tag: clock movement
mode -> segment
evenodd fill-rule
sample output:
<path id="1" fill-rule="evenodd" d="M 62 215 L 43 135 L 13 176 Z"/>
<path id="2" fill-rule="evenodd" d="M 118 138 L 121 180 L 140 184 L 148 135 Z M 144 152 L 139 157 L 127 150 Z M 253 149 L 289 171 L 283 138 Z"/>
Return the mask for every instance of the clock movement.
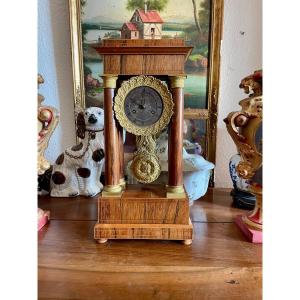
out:
<path id="1" fill-rule="evenodd" d="M 94 229 L 94 237 L 98 242 L 103 243 L 110 239 L 147 239 L 180 240 L 187 244 L 191 244 L 193 235 L 193 228 L 189 218 L 189 202 L 183 186 L 183 167 L 182 158 L 183 144 L 184 82 L 184 64 L 193 47 L 186 46 L 183 39 L 161 39 L 159 40 L 104 40 L 100 43 L 93 46 L 103 58 L 104 72 L 103 76 L 105 124 L 104 128 L 105 144 L 105 185 L 102 193 L 98 201 L 98 221 Z M 168 128 L 168 182 L 166 186 L 152 183 L 159 177 L 161 169 L 156 150 L 156 138 L 164 128 Z M 124 173 L 123 129 L 135 135 L 137 149 L 134 154 L 129 170 L 140 184 L 132 185 L 126 183 Z"/>

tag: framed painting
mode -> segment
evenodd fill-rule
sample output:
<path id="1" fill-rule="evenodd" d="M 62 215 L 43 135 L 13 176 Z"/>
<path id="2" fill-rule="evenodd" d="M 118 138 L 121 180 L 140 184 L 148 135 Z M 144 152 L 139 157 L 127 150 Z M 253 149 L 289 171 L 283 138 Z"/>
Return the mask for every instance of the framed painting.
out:
<path id="1" fill-rule="evenodd" d="M 114 0 L 69 0 L 74 87 L 75 105 L 83 107 L 98 106 L 103 106 L 103 84 L 101 76 L 103 72 L 103 66 L 102 59 L 90 45 L 105 39 L 120 39 L 129 34 L 131 38 L 139 38 L 129 22 L 137 9 L 144 11 L 156 11 L 156 15 L 162 20 L 161 34 L 162 38 L 183 38 L 187 44 L 194 47 L 192 52 L 185 64 L 185 70 L 187 77 L 185 83 L 185 116 L 187 128 L 185 138 L 195 144 L 200 144 L 202 149 L 202 155 L 208 160 L 215 163 L 216 143 L 216 131 L 218 112 L 220 50 L 222 35 L 223 11 L 223 0 Z M 130 136 L 128 140 L 130 145 Z"/>

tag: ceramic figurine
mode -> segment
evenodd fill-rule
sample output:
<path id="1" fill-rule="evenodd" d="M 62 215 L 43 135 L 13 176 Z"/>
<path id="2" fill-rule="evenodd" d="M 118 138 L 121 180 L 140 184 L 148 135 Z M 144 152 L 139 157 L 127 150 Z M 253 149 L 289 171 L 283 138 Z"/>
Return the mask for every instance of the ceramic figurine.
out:
<path id="1" fill-rule="evenodd" d="M 233 205 L 236 207 L 243 209 L 251 210 L 254 208 L 256 199 L 254 195 L 250 192 L 249 183 L 250 185 L 249 180 L 241 178 L 238 174 L 236 168 L 238 164 L 239 164 L 241 160 L 241 156 L 238 154 L 236 154 L 231 157 L 229 164 L 229 168 L 230 174 L 233 184 L 233 190 L 231 191 L 231 195 L 233 199 Z"/>
<path id="2" fill-rule="evenodd" d="M 38 102 L 38 109 L 37 113 L 38 129 L 37 141 L 38 145 L 38 157 L 37 161 L 38 181 L 38 194 L 41 195 L 45 193 L 49 193 L 49 180 L 48 180 L 51 175 L 51 168 L 50 164 L 44 156 L 45 150 L 47 149 L 50 138 L 54 131 L 58 123 L 59 119 L 59 114 L 57 110 L 53 107 L 45 106 L 41 103 L 45 100 L 44 95 L 38 94 L 37 100 Z M 44 211 L 38 207 L 37 211 L 38 217 L 38 231 L 49 222 L 50 216 L 50 211 Z M 44 83 L 44 79 L 42 75 L 38 74 L 37 79 L 38 86 Z"/>
<path id="3" fill-rule="evenodd" d="M 38 176 L 39 181 L 45 180 L 42 178 L 46 172 L 50 169 L 50 162 L 48 162 L 44 156 L 45 150 L 47 149 L 49 141 L 58 123 L 59 118 L 59 114 L 57 110 L 53 107 L 43 105 L 42 103 L 45 99 L 43 95 L 38 94 L 38 109 L 37 113 L 38 129 L 37 141 L 38 145 L 38 154 L 37 169 L 39 177 Z M 38 74 L 37 83 L 38 81 L 38 86 L 44 83 L 44 79 L 43 79 L 42 75 Z M 40 184 L 39 187 L 40 189 Z"/>
<path id="4" fill-rule="evenodd" d="M 104 137 L 103 133 L 104 127 L 104 113 L 103 109 L 96 107 L 90 107 L 83 112 L 79 112 L 77 116 L 77 135 L 80 140 L 80 144 L 67 148 L 63 153 L 59 155 L 53 167 L 53 171 L 51 179 L 51 197 L 73 197 L 78 195 L 82 195 L 91 197 L 101 192 L 103 186 L 100 180 L 102 169 L 104 162 Z"/>
<path id="5" fill-rule="evenodd" d="M 195 154 L 191 154 L 186 151 L 185 146 L 183 149 L 183 179 L 185 188 L 188 195 L 189 201 L 191 205 L 193 200 L 194 201 L 202 197 L 206 192 L 208 187 L 211 171 L 214 167 L 214 164 L 206 160 L 199 154 L 202 150 L 200 145 L 189 142 L 188 140 L 183 140 L 184 146 L 189 145 L 189 149 L 190 147 L 192 143 L 193 145 L 195 149 Z M 162 169 L 163 170 L 168 171 L 168 136 L 167 132 L 163 132 L 157 141 L 157 148 L 158 154 Z"/>

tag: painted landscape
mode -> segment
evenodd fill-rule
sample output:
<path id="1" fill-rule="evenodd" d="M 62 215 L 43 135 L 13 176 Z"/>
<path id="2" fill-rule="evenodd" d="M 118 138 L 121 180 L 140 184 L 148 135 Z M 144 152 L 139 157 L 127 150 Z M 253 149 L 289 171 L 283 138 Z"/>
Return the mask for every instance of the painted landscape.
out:
<path id="1" fill-rule="evenodd" d="M 210 0 L 146 0 L 147 6 L 149 10 L 157 10 L 164 22 L 162 29 L 162 38 L 174 38 L 179 37 L 185 39 L 187 45 L 191 45 L 195 48 L 186 63 L 185 68 L 187 79 L 185 83 L 185 108 L 207 108 L 207 71 L 209 55 L 210 2 Z M 129 22 L 135 10 L 138 8 L 144 9 L 145 5 L 145 0 L 81 0 L 81 14 L 84 60 L 84 72 L 86 96 L 86 106 L 102 106 L 103 100 L 103 89 L 101 76 L 103 72 L 103 66 L 101 58 L 89 45 L 104 39 L 121 39 L 121 27 L 125 22 Z M 203 135 L 200 142 L 200 135 L 205 134 L 205 129 L 204 122 L 200 122 L 203 128 L 198 128 L 199 133 L 192 138 L 192 142 L 196 142 L 203 143 Z"/>

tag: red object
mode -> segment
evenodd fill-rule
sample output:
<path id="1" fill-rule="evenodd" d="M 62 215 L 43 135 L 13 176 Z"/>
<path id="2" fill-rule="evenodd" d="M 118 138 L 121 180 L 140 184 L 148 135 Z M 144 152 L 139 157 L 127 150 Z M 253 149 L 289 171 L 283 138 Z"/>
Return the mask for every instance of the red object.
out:
<path id="1" fill-rule="evenodd" d="M 257 230 L 250 228 L 246 225 L 242 219 L 243 216 L 242 215 L 238 215 L 235 219 L 234 221 L 243 233 L 247 240 L 253 243 L 261 243 L 263 242 L 263 238 L 262 231 Z"/>
<path id="2" fill-rule="evenodd" d="M 136 24 L 129 22 L 128 22 L 124 24 L 130 31 L 138 31 L 138 28 L 137 28 Z"/>
<path id="3" fill-rule="evenodd" d="M 262 72 L 263 71 L 255 71 L 253 75 L 253 79 L 256 80 L 262 80 L 262 75 L 263 77 Z"/>
<path id="4" fill-rule="evenodd" d="M 38 231 L 47 224 L 50 219 L 50 212 L 48 211 L 43 211 L 42 209 L 38 208 Z"/>
<path id="5" fill-rule="evenodd" d="M 164 23 L 164 22 L 157 11 L 155 10 L 148 10 L 147 12 L 143 11 L 145 10 L 139 9 L 137 10 L 140 16 L 143 23 Z"/>

